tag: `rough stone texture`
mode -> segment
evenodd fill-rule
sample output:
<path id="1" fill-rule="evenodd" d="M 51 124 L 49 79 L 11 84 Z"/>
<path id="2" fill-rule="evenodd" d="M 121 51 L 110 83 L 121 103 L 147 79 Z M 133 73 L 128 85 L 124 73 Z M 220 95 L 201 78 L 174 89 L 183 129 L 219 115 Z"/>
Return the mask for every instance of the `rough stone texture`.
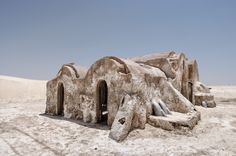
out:
<path id="1" fill-rule="evenodd" d="M 200 119 L 200 113 L 196 111 L 194 111 L 186 114 L 175 112 L 172 113 L 172 115 L 167 115 L 167 117 L 157 116 L 149 116 L 148 121 L 149 124 L 156 127 L 159 127 L 166 130 L 173 130 L 181 126 L 188 127 L 191 129 L 195 126 Z"/>
<path id="2" fill-rule="evenodd" d="M 111 128 L 111 131 L 109 136 L 113 139 L 119 141 L 123 141 L 121 140 L 125 139 L 132 127 L 132 118 L 133 120 L 135 106 L 139 101 L 136 100 L 138 99 L 133 98 L 128 95 L 126 97 L 125 95 L 125 100 L 123 104 L 119 109 L 116 116 Z"/>
<path id="3" fill-rule="evenodd" d="M 153 100 L 160 100 L 168 107 L 164 111 L 168 110 L 172 112 L 166 117 L 158 118 L 158 127 L 166 129 L 164 125 L 168 124 L 174 128 L 173 124 L 184 126 L 193 127 L 199 119 L 199 113 L 194 109 L 194 104 L 201 104 L 204 100 L 209 108 L 214 106 L 214 97 L 210 94 L 210 90 L 206 86 L 199 82 L 198 68 L 196 61 L 189 61 L 184 54 L 178 54 L 174 52 L 168 52 L 166 53 L 155 54 L 129 59 L 125 59 L 114 57 L 105 57 L 95 62 L 88 70 L 75 64 L 69 64 L 63 65 L 55 78 L 47 83 L 47 91 L 46 114 L 55 115 L 62 115 L 66 118 L 76 119 L 91 123 L 105 122 L 111 129 L 110 137 L 118 141 L 123 140 L 132 129 L 139 128 L 144 129 L 146 123 L 157 122 L 152 120 L 153 110 Z M 190 120 L 178 120 L 174 114 L 177 112 L 192 118 Z M 170 118 L 173 120 L 168 120 Z"/>

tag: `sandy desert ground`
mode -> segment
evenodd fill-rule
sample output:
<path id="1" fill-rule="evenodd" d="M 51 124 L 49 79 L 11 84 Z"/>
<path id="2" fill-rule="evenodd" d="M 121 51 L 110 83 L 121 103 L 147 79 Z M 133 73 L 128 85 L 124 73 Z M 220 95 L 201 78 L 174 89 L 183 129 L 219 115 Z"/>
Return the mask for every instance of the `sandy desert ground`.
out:
<path id="1" fill-rule="evenodd" d="M 212 92 L 216 95 L 217 104 L 217 108 L 211 108 L 195 107 L 201 112 L 202 118 L 198 125 L 193 130 L 181 129 L 173 131 L 167 131 L 153 127 L 147 124 L 145 130 L 135 130 L 130 133 L 125 141 L 118 143 L 108 137 L 109 131 L 108 127 L 101 125 L 86 124 L 80 121 L 68 120 L 61 117 L 55 117 L 44 115 L 45 105 L 45 90 L 46 81 L 39 81 L 0 76 L 0 156 L 11 155 L 101 155 L 182 155 L 194 155 L 198 156 L 203 155 L 210 155 L 214 156 L 219 155 L 236 155 L 236 86 L 212 86 Z"/>

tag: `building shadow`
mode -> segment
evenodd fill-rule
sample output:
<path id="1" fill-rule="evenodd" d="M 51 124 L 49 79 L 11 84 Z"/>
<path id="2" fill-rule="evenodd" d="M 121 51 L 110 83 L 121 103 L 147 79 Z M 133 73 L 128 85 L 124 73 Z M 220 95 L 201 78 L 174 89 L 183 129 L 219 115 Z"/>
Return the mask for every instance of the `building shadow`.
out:
<path id="1" fill-rule="evenodd" d="M 86 123 L 82 120 L 69 119 L 62 116 L 56 116 L 48 115 L 44 113 L 38 115 L 42 116 L 52 119 L 57 120 L 61 120 L 71 122 L 79 125 L 82 126 L 86 127 L 91 128 L 102 130 L 110 130 L 110 129 L 109 125 L 108 127 L 105 121 L 100 123 Z"/>

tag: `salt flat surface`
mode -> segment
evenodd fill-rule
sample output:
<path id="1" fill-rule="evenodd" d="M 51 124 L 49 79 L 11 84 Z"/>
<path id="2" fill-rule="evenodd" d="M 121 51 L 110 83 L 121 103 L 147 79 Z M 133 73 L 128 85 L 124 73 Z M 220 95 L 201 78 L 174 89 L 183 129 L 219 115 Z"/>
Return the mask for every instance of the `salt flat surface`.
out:
<path id="1" fill-rule="evenodd" d="M 198 155 L 210 155 L 214 156 L 219 155 L 236 155 L 236 102 L 234 101 L 236 90 L 236 86 L 227 87 L 219 86 L 214 86 L 212 90 L 219 100 L 216 108 L 210 108 L 196 107 L 201 113 L 201 120 L 193 130 L 181 129 L 173 131 L 167 131 L 153 127 L 147 124 L 145 130 L 138 129 L 131 132 L 127 138 L 122 142 L 118 143 L 108 137 L 109 133 L 108 127 L 101 125 L 86 124 L 80 121 L 71 120 L 67 120 L 61 117 L 49 116 L 44 115 L 45 107 L 45 93 L 34 93 L 38 95 L 38 98 L 29 94 L 19 100 L 4 99 L 2 96 L 0 102 L 0 155 L 48 155 L 146 155 Z M 35 88 L 35 86 L 44 88 L 45 82 L 36 85 L 32 82 L 29 87 Z M 0 88 L 7 87 L 6 83 L 1 83 Z M 224 97 L 220 92 L 225 93 Z M 222 96 L 224 99 L 223 102 L 221 100 Z M 25 97 L 29 100 L 24 100 Z M 16 89 L 22 89 L 20 87 Z M 7 93 L 11 96 L 11 93 Z"/>

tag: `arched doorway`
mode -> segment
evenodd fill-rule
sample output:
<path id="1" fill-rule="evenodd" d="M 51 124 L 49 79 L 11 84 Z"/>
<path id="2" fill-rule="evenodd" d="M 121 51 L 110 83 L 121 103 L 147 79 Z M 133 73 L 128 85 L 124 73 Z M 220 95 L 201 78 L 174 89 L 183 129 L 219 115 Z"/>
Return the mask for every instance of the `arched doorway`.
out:
<path id="1" fill-rule="evenodd" d="M 107 84 L 105 80 L 100 80 L 102 81 L 98 81 L 100 82 L 98 83 L 96 92 L 97 96 L 97 112 L 98 122 L 107 124 L 108 112 L 107 108 L 108 96 L 108 89 Z"/>
<path id="2" fill-rule="evenodd" d="M 63 116 L 64 114 L 64 87 L 62 83 L 60 83 L 58 84 L 57 99 L 57 115 Z"/>
<path id="3" fill-rule="evenodd" d="M 189 98 L 188 98 L 190 102 L 193 102 L 193 86 L 192 82 L 188 82 L 188 88 L 189 94 Z"/>

